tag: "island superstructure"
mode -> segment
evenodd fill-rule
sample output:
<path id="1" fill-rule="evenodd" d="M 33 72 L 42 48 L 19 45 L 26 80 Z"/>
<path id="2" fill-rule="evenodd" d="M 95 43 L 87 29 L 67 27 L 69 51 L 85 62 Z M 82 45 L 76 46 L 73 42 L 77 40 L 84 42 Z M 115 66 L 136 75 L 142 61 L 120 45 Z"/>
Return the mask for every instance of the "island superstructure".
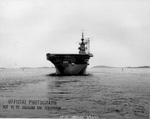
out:
<path id="1" fill-rule="evenodd" d="M 51 61 L 54 65 L 56 69 L 56 75 L 81 75 L 86 74 L 86 69 L 89 64 L 89 61 L 90 57 L 93 57 L 93 55 L 94 54 L 90 53 L 90 40 L 88 39 L 84 39 L 84 34 L 82 33 L 81 43 L 80 41 L 79 45 L 80 45 L 78 49 L 79 49 L 79 53 L 77 54 L 54 54 L 48 53 L 46 54 L 47 60 Z"/>

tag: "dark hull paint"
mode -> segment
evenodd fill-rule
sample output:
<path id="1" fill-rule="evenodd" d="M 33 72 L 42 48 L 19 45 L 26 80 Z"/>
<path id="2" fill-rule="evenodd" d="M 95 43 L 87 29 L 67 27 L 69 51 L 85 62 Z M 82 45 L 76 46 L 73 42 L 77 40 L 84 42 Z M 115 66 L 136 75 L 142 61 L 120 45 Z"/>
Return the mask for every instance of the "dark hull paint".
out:
<path id="1" fill-rule="evenodd" d="M 47 56 L 47 60 L 51 61 L 55 66 L 56 70 L 56 75 L 81 75 L 86 73 L 86 69 L 88 64 L 88 62 L 90 58 L 91 56 L 92 58 L 92 54 L 49 54 L 48 52 Z"/>

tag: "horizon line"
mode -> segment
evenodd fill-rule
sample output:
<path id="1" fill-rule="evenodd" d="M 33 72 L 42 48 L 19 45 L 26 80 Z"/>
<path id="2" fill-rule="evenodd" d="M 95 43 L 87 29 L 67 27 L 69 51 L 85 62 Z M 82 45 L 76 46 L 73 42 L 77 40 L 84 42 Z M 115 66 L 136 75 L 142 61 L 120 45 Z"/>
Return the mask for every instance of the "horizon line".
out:
<path id="1" fill-rule="evenodd" d="M 94 65 L 96 66 L 87 67 L 90 68 L 99 67 L 112 68 L 135 68 L 146 67 L 144 68 L 149 67 L 150 69 L 150 65 L 146 65 L 134 66 L 116 66 L 102 65 Z M 22 67 L 0 67 L 0 69 L 23 69 L 36 68 L 55 68 L 55 66 L 47 66 L 33 67 L 24 66 Z"/>

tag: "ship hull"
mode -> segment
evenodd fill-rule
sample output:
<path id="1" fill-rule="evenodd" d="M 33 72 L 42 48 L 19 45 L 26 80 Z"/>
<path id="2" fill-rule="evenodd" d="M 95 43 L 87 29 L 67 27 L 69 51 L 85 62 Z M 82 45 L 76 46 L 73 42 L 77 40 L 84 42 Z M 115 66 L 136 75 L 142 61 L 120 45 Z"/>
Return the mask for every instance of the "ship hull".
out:
<path id="1" fill-rule="evenodd" d="M 92 56 L 89 54 L 83 54 L 85 55 L 77 54 L 49 54 L 49 53 L 45 56 L 47 56 L 47 60 L 51 61 L 54 65 L 56 69 L 56 75 L 81 75 L 86 74 L 86 67 L 87 69 L 89 58 Z"/>
<path id="2" fill-rule="evenodd" d="M 71 65 L 73 64 L 68 64 L 68 66 L 63 68 L 59 68 L 60 66 L 59 65 L 55 65 L 56 71 L 56 75 L 81 75 L 86 73 L 86 71 L 87 65 L 85 64 L 77 64 Z"/>

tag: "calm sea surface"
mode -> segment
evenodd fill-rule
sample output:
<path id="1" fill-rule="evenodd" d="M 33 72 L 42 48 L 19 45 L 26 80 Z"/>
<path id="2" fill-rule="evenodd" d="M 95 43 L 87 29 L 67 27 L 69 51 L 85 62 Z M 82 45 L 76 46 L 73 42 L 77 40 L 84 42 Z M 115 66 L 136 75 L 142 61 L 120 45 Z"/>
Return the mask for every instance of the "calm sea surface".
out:
<path id="1" fill-rule="evenodd" d="M 150 85 L 150 69 L 146 69 L 108 68 L 90 68 L 86 70 L 89 75 L 85 76 L 51 76 L 50 74 L 55 72 L 55 69 L 51 68 L 26 68 L 24 69 L 0 69 L 0 118 L 9 117 L 22 118 L 20 117 L 29 118 L 43 118 L 47 117 L 60 118 L 71 118 L 106 119 L 149 119 Z"/>

